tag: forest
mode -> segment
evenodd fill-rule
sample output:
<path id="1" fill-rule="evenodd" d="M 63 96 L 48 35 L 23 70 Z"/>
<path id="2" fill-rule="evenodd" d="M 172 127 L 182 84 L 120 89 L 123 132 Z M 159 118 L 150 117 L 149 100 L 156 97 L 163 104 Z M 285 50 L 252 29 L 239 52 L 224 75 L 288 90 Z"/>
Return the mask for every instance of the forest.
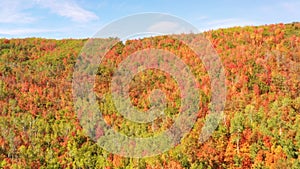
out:
<path id="1" fill-rule="evenodd" d="M 210 108 L 211 96 L 210 78 L 202 63 L 186 45 L 166 36 L 159 36 L 129 40 L 124 43 L 116 43 L 104 58 L 104 65 L 99 66 L 94 87 L 95 91 L 100 98 L 106 98 L 97 100 L 104 121 L 116 131 L 125 135 L 133 137 L 149 137 L 170 128 L 177 116 L 180 108 L 180 87 L 172 77 L 161 71 L 151 69 L 141 72 L 134 77 L 130 84 L 129 94 L 131 103 L 141 111 L 145 111 L 149 109 L 150 102 L 148 98 L 151 90 L 160 89 L 166 94 L 166 103 L 165 116 L 157 118 L 153 123 L 147 123 L 139 124 L 126 119 L 115 109 L 110 93 L 110 82 L 117 65 L 129 55 L 141 49 L 154 48 L 171 51 L 176 54 L 190 67 L 197 80 L 197 87 L 200 100 L 196 120 L 188 134 L 184 136 L 176 146 L 165 152 L 155 156 L 140 158 L 131 158 L 112 153 L 99 146 L 96 139 L 100 138 L 105 133 L 101 128 L 96 126 L 91 138 L 80 122 L 83 115 L 75 111 L 74 104 L 72 86 L 74 67 L 83 47 L 89 39 L 64 39 L 60 40 L 37 38 L 13 39 L 0 39 L 0 168 L 82 168 L 129 169 L 133 168 L 150 169 L 168 168 L 173 169 L 187 168 L 196 169 L 206 168 L 219 169 L 223 168 L 300 169 L 300 29 L 300 23 L 296 22 L 288 24 L 274 24 L 259 26 L 236 27 L 207 31 L 202 34 L 194 34 L 194 38 L 203 36 L 209 40 L 220 58 L 224 69 L 226 88 L 226 102 L 223 113 L 224 117 L 206 142 L 199 142 L 199 135 Z"/>

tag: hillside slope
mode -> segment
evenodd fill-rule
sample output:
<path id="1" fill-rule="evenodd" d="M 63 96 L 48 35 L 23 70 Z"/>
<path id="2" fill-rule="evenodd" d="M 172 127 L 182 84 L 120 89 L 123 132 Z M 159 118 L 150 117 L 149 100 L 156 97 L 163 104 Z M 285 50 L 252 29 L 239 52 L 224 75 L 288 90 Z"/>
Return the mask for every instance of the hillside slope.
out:
<path id="1" fill-rule="evenodd" d="M 139 159 L 121 157 L 105 151 L 90 138 L 83 131 L 73 107 L 72 88 L 73 67 L 82 48 L 87 40 L 54 40 L 33 38 L 23 39 L 0 39 L 0 161 L 0 166 L 4 168 L 68 168 L 300 168 L 300 29 L 300 22 L 290 24 L 278 24 L 255 27 L 238 27 L 205 32 L 205 36 L 209 39 L 219 55 L 225 70 L 227 90 L 226 103 L 224 112 L 225 117 L 209 140 L 202 144 L 198 140 L 204 118 L 208 111 L 211 98 L 210 83 L 209 77 L 202 65 L 194 60 L 191 53 L 185 57 L 185 61 L 191 64 L 200 84 L 199 91 L 201 98 L 199 117 L 192 130 L 176 147 L 158 156 Z M 177 101 L 179 96 L 177 83 L 162 72 L 154 72 L 150 70 L 135 77 L 130 93 L 132 103 L 142 110 L 149 108 L 149 102 L 146 98 L 149 91 L 157 87 L 164 89 L 168 96 L 168 103 L 167 117 L 156 122 L 160 124 L 154 133 L 150 124 L 138 125 L 127 121 L 108 103 L 100 106 L 106 122 L 119 132 L 132 136 L 145 137 L 167 129 L 173 121 L 179 108 Z M 142 48 L 153 47 L 172 51 L 181 50 L 186 51 L 183 45 L 175 46 L 168 39 L 161 37 L 154 37 L 140 40 L 131 40 L 124 45 L 120 43 L 115 46 L 107 56 L 112 62 L 107 64 L 103 72 L 98 74 L 98 79 L 95 88 L 99 95 L 109 92 L 109 81 L 102 80 L 111 77 L 114 64 L 119 62 L 130 53 Z"/>

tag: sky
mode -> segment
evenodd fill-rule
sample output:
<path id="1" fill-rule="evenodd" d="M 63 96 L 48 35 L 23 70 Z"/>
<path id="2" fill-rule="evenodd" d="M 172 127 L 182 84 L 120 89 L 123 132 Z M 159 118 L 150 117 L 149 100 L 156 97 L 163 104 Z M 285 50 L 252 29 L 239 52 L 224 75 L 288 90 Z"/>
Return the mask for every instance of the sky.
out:
<path id="1" fill-rule="evenodd" d="M 86 38 L 93 37 L 101 28 L 110 23 L 123 17 L 146 12 L 155 12 L 169 14 L 183 19 L 193 25 L 201 31 L 222 28 L 237 26 L 256 25 L 262 25 L 276 23 L 288 23 L 300 21 L 300 0 L 221 0 L 217 1 L 207 0 L 192 0 L 188 1 L 178 0 L 150 0 L 146 1 L 136 0 L 121 1 L 113 0 L 0 0 L 0 38 L 15 38 L 36 37 L 62 39 L 63 38 Z M 142 20 L 136 22 L 144 22 Z"/>

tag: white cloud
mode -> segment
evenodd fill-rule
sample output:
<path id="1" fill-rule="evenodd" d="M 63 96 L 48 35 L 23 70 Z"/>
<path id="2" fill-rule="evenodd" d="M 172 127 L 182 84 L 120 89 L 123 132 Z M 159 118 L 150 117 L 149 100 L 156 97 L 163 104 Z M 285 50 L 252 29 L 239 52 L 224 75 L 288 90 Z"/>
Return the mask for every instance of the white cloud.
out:
<path id="1" fill-rule="evenodd" d="M 98 19 L 98 16 L 92 12 L 86 10 L 81 7 L 73 0 L 60 1 L 58 0 L 4 0 L 0 0 L 0 23 L 31 23 L 37 20 L 39 16 L 32 16 L 28 9 L 37 8 L 47 8 L 52 12 L 58 15 L 69 18 L 73 21 L 78 22 L 86 22 Z"/>
<path id="2" fill-rule="evenodd" d="M 205 30 L 213 29 L 224 28 L 232 27 L 237 26 L 247 26 L 260 25 L 261 23 L 254 21 L 245 20 L 234 18 L 226 18 L 228 19 L 216 20 L 207 22 L 202 24 L 202 31 Z"/>
<path id="3" fill-rule="evenodd" d="M 36 19 L 29 14 L 22 11 L 30 7 L 32 3 L 21 0 L 13 0 L 15 1 L 9 0 L 3 0 L 1 1 L 0 2 L 0 23 L 30 23 L 36 21 L 34 20 Z"/>
<path id="4" fill-rule="evenodd" d="M 73 21 L 78 22 L 87 22 L 93 20 L 97 20 L 98 18 L 98 16 L 92 12 L 86 10 L 82 8 L 76 3 L 73 1 L 69 1 L 49 0 L 36 0 L 37 4 L 45 8 L 47 8 L 51 10 L 52 12 L 61 16 L 69 18 Z"/>
<path id="5" fill-rule="evenodd" d="M 195 19 L 197 21 L 201 21 L 209 19 L 209 17 L 205 16 L 201 16 Z"/>
<path id="6" fill-rule="evenodd" d="M 147 31 L 152 32 L 154 32 L 164 34 L 175 34 L 186 33 L 195 32 L 195 29 L 190 26 L 190 25 L 183 22 L 182 23 L 177 21 L 160 21 L 148 27 Z"/>
<path id="7" fill-rule="evenodd" d="M 178 23 L 174 22 L 166 21 L 163 21 L 159 22 L 155 24 L 150 26 L 148 29 L 149 32 L 174 32 L 177 28 L 178 30 L 178 25 L 179 27 Z"/>
<path id="8" fill-rule="evenodd" d="M 22 35 L 26 34 L 39 33 L 54 32 L 58 31 L 58 30 L 42 29 L 25 28 L 24 28 L 20 29 L 0 29 L 0 36 L 1 34 L 4 35 Z"/>

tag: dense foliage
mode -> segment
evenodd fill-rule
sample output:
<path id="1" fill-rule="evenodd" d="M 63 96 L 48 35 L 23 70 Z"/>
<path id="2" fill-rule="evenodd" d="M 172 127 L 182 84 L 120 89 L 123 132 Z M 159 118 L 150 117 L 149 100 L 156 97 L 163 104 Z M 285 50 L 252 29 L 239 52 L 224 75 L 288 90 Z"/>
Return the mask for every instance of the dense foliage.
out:
<path id="1" fill-rule="evenodd" d="M 118 43 L 107 55 L 107 67 L 99 67 L 95 90 L 100 95 L 105 95 L 109 88 L 109 80 L 115 67 L 124 57 L 137 50 L 149 47 L 179 51 L 183 60 L 191 66 L 199 81 L 200 109 L 197 121 L 188 135 L 174 148 L 158 156 L 138 159 L 121 157 L 110 153 L 102 149 L 90 138 L 83 131 L 73 107 L 72 88 L 72 78 L 73 68 L 80 51 L 87 40 L 55 40 L 34 38 L 20 39 L 0 39 L 0 168 L 7 168 L 296 168 L 300 168 L 300 26 L 300 22 L 290 24 L 278 24 L 255 27 L 237 27 L 205 32 L 205 36 L 209 39 L 219 55 L 225 69 L 227 90 L 226 105 L 224 112 L 225 117 L 209 140 L 204 143 L 199 143 L 198 136 L 209 108 L 211 96 L 209 77 L 200 61 L 182 44 L 166 37 L 155 37 L 128 41 L 124 44 Z M 131 84 L 130 93 L 132 104 L 142 110 L 148 110 L 150 102 L 147 98 L 150 91 L 156 88 L 162 89 L 167 95 L 167 112 L 164 117 L 156 119 L 154 124 L 138 124 L 125 119 L 113 108 L 109 95 L 106 96 L 109 103 L 103 103 L 99 99 L 99 106 L 106 122 L 119 132 L 131 136 L 147 137 L 164 130 L 171 125 L 180 107 L 178 87 L 174 79 L 160 71 L 148 70 L 137 75 Z M 96 136 L 101 136 L 101 130 L 97 130 Z"/>

